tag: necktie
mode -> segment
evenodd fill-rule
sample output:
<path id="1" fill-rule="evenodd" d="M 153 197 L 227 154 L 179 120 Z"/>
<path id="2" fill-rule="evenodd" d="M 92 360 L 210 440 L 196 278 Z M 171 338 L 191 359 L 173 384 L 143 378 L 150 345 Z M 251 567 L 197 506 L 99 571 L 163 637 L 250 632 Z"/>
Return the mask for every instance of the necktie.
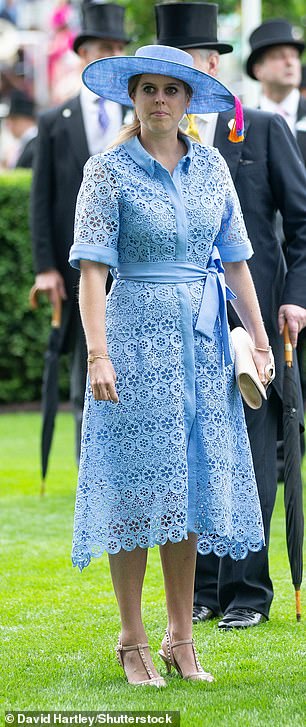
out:
<path id="1" fill-rule="evenodd" d="M 186 131 L 185 133 L 189 135 L 195 140 L 201 143 L 201 139 L 199 133 L 196 121 L 196 118 L 194 114 L 188 114 L 187 117 L 188 122 L 187 126 Z"/>
<path id="2" fill-rule="evenodd" d="M 98 101 L 98 120 L 102 131 L 105 132 L 107 129 L 109 125 L 109 117 L 106 111 L 105 106 L 105 99 L 101 97 Z"/>

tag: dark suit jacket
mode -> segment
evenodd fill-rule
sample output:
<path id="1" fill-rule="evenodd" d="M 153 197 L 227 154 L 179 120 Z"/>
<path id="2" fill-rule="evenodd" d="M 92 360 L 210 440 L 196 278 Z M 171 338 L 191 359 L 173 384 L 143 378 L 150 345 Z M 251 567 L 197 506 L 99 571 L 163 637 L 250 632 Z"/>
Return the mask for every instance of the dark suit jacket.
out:
<path id="1" fill-rule="evenodd" d="M 300 95 L 300 98 L 297 115 L 297 121 L 305 117 L 305 131 L 297 131 L 297 142 L 304 160 L 306 166 L 306 98 Z"/>
<path id="2" fill-rule="evenodd" d="M 283 357 L 283 342 L 278 332 L 277 317 L 279 306 L 284 302 L 306 307 L 306 172 L 296 142 L 284 120 L 279 116 L 257 110 L 245 109 L 245 141 L 235 144 L 228 141 L 228 122 L 232 117 L 232 113 L 219 114 L 215 135 L 214 144 L 221 152 L 228 164 L 240 201 L 247 229 L 255 253 L 249 263 L 269 339 L 273 349 L 276 362 L 276 377 L 274 385 L 280 397 L 282 397 Z M 275 216 L 278 209 L 282 214 L 287 246 L 288 271 L 281 245 L 276 235 L 275 226 Z M 230 315 L 232 325 L 239 325 L 239 320 L 233 311 Z"/>
<path id="3" fill-rule="evenodd" d="M 16 162 L 16 168 L 32 168 L 35 153 L 36 143 L 37 137 L 33 137 L 35 138 L 30 139 L 23 149 L 21 153 Z"/>
<path id="4" fill-rule="evenodd" d="M 89 152 L 85 132 L 79 97 L 75 97 L 61 106 L 44 113 L 40 117 L 34 166 L 31 199 L 31 227 L 35 272 L 42 272 L 52 268 L 59 270 L 64 278 L 67 291 L 70 297 L 79 275 L 68 265 L 68 253 L 73 240 L 74 217 L 77 194 L 82 180 L 83 167 L 89 157 Z"/>

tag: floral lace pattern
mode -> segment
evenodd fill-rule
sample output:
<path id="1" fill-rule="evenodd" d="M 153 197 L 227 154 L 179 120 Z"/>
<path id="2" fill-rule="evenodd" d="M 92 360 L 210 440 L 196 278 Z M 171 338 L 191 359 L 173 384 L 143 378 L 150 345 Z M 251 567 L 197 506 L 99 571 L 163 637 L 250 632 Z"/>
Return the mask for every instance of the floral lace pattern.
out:
<path id="1" fill-rule="evenodd" d="M 104 551 L 115 554 L 122 548 L 129 551 L 138 546 L 145 548 L 170 541 L 177 542 L 187 537 L 190 530 L 198 533 L 198 550 L 203 553 L 229 554 L 236 559 L 246 557 L 248 550 L 261 549 L 264 538 L 260 508 L 241 399 L 235 382 L 233 365 L 224 367 L 219 321 L 215 326 L 214 337 L 210 340 L 194 330 L 203 292 L 203 282 L 164 284 L 120 280 L 115 283 L 108 298 L 106 321 L 108 348 L 117 376 L 118 404 L 94 400 L 88 382 L 84 409 L 82 445 L 76 506 L 73 551 L 73 563 L 81 569 Z M 252 253 L 230 176 L 224 161 L 216 150 L 189 143 L 188 153 L 179 163 L 172 176 L 146 153 L 136 139 L 112 151 L 92 158 L 87 163 L 77 205 L 75 240 L 70 259 L 76 266 L 80 259 L 91 259 L 115 266 L 122 262 L 152 262 L 186 260 L 206 266 L 215 243 L 225 261 L 245 259 Z"/>

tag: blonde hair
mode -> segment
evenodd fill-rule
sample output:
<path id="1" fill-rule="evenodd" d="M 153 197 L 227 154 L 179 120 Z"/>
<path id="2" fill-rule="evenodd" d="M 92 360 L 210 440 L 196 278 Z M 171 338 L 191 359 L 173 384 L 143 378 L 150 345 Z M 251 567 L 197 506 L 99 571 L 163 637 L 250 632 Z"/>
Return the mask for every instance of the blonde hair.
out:
<path id="1" fill-rule="evenodd" d="M 126 125 L 123 125 L 114 141 L 106 148 L 110 150 L 116 147 L 125 143 L 132 138 L 139 135 L 141 128 L 140 122 L 137 116 L 136 111 L 134 111 L 134 118 L 132 122 Z M 140 79 L 142 74 L 131 77 L 128 82 L 128 95 L 131 96 L 135 92 Z M 183 81 L 183 84 L 187 95 L 191 98 L 193 93 L 191 88 L 188 84 Z M 180 130 L 180 133 L 185 133 Z"/>

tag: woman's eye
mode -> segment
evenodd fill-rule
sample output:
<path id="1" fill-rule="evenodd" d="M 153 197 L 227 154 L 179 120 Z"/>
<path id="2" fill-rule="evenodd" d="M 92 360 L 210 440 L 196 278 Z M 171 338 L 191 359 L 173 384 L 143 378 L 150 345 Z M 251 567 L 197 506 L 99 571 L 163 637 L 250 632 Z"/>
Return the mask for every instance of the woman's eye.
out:
<path id="1" fill-rule="evenodd" d="M 152 86 L 144 86 L 143 89 L 144 93 L 149 94 L 153 92 L 154 92 L 154 87 Z"/>
<path id="2" fill-rule="evenodd" d="M 170 95 L 175 95 L 177 92 L 177 88 L 175 87 L 168 87 L 166 90 L 167 94 Z"/>

